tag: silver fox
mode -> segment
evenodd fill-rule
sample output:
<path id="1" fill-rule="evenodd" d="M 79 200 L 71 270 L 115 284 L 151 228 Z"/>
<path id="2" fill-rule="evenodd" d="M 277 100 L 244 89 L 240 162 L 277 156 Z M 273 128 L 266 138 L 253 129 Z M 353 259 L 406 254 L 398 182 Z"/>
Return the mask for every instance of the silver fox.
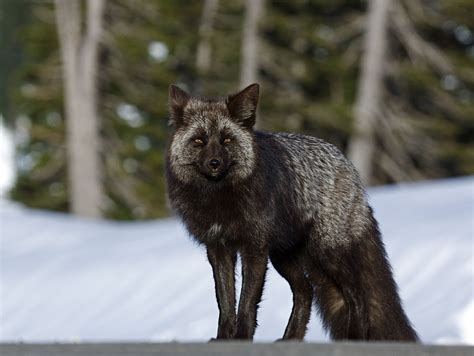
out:
<path id="1" fill-rule="evenodd" d="M 418 341 L 417 336 L 403 310 L 377 224 L 356 170 L 336 147 L 318 138 L 288 133 L 267 133 L 254 130 L 260 85 L 253 84 L 236 94 L 220 98 L 194 97 L 174 85 L 170 86 L 170 108 L 172 131 L 166 155 L 166 169 L 169 201 L 195 240 L 205 245 L 209 261 L 212 266 L 219 312 L 217 339 L 252 339 L 257 325 L 257 311 L 263 290 L 268 260 L 288 282 L 293 293 L 293 309 L 282 339 L 304 339 L 313 303 L 332 339 L 383 340 Z M 242 287 L 237 312 L 235 292 L 235 266 L 238 253 L 242 262 Z"/>

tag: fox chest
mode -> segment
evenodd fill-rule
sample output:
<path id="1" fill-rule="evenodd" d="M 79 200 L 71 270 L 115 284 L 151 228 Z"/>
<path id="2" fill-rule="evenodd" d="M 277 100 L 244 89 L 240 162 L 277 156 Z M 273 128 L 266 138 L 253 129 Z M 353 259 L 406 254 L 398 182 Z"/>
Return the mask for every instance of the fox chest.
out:
<path id="1" fill-rule="evenodd" d="M 232 201 L 224 202 L 216 201 L 216 204 L 205 204 L 205 202 L 194 201 L 189 204 L 186 204 L 186 208 L 178 209 L 179 212 L 190 234 L 200 242 L 204 243 L 240 241 L 246 240 L 248 234 L 250 229 L 249 228 L 259 223 L 253 207 L 242 204 L 232 203 Z"/>

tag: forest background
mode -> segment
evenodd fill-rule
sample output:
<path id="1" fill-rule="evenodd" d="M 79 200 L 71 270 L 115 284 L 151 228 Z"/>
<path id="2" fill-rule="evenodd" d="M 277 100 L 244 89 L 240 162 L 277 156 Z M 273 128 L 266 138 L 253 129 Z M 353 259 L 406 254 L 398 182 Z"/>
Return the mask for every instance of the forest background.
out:
<path id="1" fill-rule="evenodd" d="M 355 163 L 365 184 L 374 185 L 474 174 L 474 2 L 470 0 L 333 0 L 215 0 L 195 1 L 173 0 L 1 0 L 0 5 L 0 112 L 4 123 L 14 136 L 16 181 L 8 196 L 31 207 L 69 212 L 84 216 L 118 219 L 149 219 L 168 215 L 164 177 L 164 152 L 169 131 L 167 100 L 169 83 L 176 83 L 193 93 L 220 96 L 234 92 L 253 82 L 262 83 L 258 129 L 299 132 L 320 137 L 336 145 Z"/>

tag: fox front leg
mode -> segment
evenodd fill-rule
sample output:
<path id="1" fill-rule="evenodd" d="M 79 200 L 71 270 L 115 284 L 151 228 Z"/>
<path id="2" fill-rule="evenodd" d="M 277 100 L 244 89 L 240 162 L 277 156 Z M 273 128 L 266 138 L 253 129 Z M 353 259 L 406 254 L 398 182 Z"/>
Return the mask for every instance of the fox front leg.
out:
<path id="1" fill-rule="evenodd" d="M 254 251 L 248 249 L 241 251 L 242 271 L 242 288 L 239 303 L 235 339 L 253 339 L 257 323 L 257 310 L 263 291 L 268 260 L 268 254 Z"/>
<path id="2" fill-rule="evenodd" d="M 219 319 L 218 324 L 217 339 L 229 339 L 234 338 L 236 317 L 235 304 L 235 275 L 236 251 L 220 245 L 216 246 L 207 246 L 207 253 L 208 259 L 212 267 L 215 284 L 215 289 L 219 312 Z"/>

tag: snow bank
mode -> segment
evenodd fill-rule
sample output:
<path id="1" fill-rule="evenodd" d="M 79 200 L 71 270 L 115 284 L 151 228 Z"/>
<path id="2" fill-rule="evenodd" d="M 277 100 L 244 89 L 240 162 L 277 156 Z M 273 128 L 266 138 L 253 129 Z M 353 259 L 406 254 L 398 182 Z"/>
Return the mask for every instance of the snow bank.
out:
<path id="1" fill-rule="evenodd" d="M 100 340 L 205 341 L 215 334 L 217 322 L 217 309 L 211 272 L 202 247 L 194 245 L 176 219 L 129 223 L 85 220 L 62 214 L 27 209 L 3 200 L 0 204 L 0 341 L 61 341 Z M 375 188 L 370 191 L 371 200 L 381 227 L 407 313 L 425 343 L 474 343 L 473 242 L 474 177 L 451 180 Z M 285 281 L 271 267 L 261 307 L 256 340 L 272 340 L 282 336 L 291 308 L 291 293 Z M 306 339 L 316 341 L 326 339 L 314 312 Z"/>

